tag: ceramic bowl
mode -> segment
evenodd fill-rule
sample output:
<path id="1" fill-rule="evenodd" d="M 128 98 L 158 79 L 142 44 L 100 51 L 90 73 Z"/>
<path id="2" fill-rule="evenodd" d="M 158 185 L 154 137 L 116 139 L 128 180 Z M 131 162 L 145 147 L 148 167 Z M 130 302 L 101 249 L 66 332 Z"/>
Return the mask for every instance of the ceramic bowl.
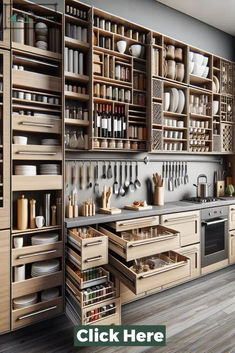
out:
<path id="1" fill-rule="evenodd" d="M 194 53 L 191 51 L 189 51 L 189 61 L 193 61 L 193 59 Z"/>
<path id="2" fill-rule="evenodd" d="M 208 64 L 209 58 L 205 56 L 204 56 L 202 64 L 205 66 L 209 65 Z"/>
<path id="3" fill-rule="evenodd" d="M 197 76 L 201 77 L 203 73 L 203 72 L 205 69 L 205 67 L 200 64 L 199 64 L 195 62 L 194 66 L 193 71 L 192 73 Z"/>
<path id="4" fill-rule="evenodd" d="M 204 56 L 203 55 L 198 53 L 194 53 L 193 56 L 193 61 L 198 64 L 201 65 L 202 65 L 204 58 Z"/>
<path id="5" fill-rule="evenodd" d="M 195 63 L 191 61 L 189 61 L 189 74 L 192 74 L 194 67 L 194 65 Z"/>
<path id="6" fill-rule="evenodd" d="M 207 65 L 204 69 L 203 74 L 202 72 L 202 77 L 207 78 L 209 73 L 209 68 Z"/>
<path id="7" fill-rule="evenodd" d="M 27 145 L 27 137 L 21 136 L 14 136 L 13 139 L 14 144 L 25 145 Z"/>

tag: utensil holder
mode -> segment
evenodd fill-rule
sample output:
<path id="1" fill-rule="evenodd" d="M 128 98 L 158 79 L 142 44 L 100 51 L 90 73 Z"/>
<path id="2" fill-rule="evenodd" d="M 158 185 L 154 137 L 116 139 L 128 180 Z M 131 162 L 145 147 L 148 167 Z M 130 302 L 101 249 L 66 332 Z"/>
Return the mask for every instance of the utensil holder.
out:
<path id="1" fill-rule="evenodd" d="M 154 205 L 161 206 L 165 205 L 164 204 L 164 186 L 160 186 L 162 187 L 155 187 L 154 190 Z"/>

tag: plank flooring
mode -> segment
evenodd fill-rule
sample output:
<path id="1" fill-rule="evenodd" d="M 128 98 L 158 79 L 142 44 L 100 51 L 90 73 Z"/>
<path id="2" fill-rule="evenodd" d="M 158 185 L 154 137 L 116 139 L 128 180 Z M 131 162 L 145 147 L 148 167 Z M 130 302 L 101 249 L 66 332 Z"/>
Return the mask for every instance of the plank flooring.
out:
<path id="1" fill-rule="evenodd" d="M 106 347 L 97 347 L 77 348 L 73 347 L 73 326 L 64 315 L 0 337 L 0 353 L 72 353 L 76 352 L 83 353 L 163 353 L 235 353 L 235 265 L 206 276 L 165 291 L 126 305 L 122 308 L 122 323 L 127 325 L 136 324 L 140 325 L 159 324 L 166 325 L 167 333 L 167 347 Z"/>

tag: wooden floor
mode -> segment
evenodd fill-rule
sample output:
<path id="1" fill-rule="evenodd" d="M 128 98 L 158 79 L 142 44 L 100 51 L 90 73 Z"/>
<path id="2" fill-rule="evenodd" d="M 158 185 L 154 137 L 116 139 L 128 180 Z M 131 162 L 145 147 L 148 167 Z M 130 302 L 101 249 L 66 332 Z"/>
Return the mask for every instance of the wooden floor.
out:
<path id="1" fill-rule="evenodd" d="M 97 347 L 77 348 L 73 347 L 73 328 L 69 320 L 64 316 L 35 325 L 0 337 L 0 353 L 68 353 L 72 352 L 89 353 L 130 353 L 156 353 L 235 353 L 235 265 L 177 287 L 127 305 L 122 309 L 122 324 L 137 324 L 141 325 L 150 324 L 162 324 L 167 326 L 167 346 L 162 348 L 150 347 L 112 347 Z"/>

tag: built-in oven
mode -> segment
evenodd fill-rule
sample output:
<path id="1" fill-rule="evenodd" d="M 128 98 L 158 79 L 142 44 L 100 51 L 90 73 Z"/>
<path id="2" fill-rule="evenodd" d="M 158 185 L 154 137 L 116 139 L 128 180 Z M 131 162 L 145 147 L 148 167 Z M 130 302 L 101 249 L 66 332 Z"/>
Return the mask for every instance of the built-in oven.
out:
<path id="1" fill-rule="evenodd" d="M 202 223 L 201 232 L 201 266 L 204 267 L 226 259 L 228 258 L 228 207 L 213 207 L 215 208 L 206 209 L 201 211 L 201 225 Z"/>

